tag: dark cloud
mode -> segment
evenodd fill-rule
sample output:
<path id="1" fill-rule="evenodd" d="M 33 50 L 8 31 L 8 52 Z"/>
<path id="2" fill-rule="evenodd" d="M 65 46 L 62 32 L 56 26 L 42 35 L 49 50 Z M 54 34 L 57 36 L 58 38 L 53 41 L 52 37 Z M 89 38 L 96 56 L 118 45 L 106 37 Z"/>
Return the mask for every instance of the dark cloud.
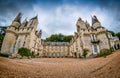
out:
<path id="1" fill-rule="evenodd" d="M 1 23 L 2 22 L 6 22 L 6 19 L 4 19 L 0 18 Z"/>
<path id="2" fill-rule="evenodd" d="M 20 1 L 16 0 L 0 0 L 0 19 L 4 19 L 4 21 L 13 20 L 18 13 L 19 12 L 25 12 L 26 13 L 30 11 L 31 10 L 32 12 L 33 8 L 33 4 L 35 4 L 37 0 L 18 0 Z M 3 22 L 2 20 L 1 22 Z"/>
<path id="3" fill-rule="evenodd" d="M 112 27 L 115 32 L 117 31 L 118 32 L 119 31 L 120 33 L 120 0 L 113 0 L 107 1 L 109 0 L 105 0 L 102 2 L 103 6 L 104 6 L 108 9 L 111 10 L 111 13 L 116 16 L 113 18 L 115 18 L 114 22 L 115 20 L 116 24 L 113 24 Z"/>
<path id="4" fill-rule="evenodd" d="M 1 21 L 0 25 L 2 25 L 4 24 L 8 26 L 10 23 L 15 17 L 18 13 L 18 12 L 22 12 L 24 18 L 28 17 L 29 18 L 33 18 L 31 17 L 36 15 L 35 14 L 39 13 L 39 16 L 44 18 L 39 18 L 41 19 L 45 18 L 45 20 L 43 21 L 48 21 L 50 20 L 46 20 L 46 14 L 45 16 L 46 12 L 50 18 L 47 19 L 56 18 L 54 17 L 56 12 L 50 12 L 56 10 L 56 7 L 59 7 L 66 5 L 76 6 L 80 8 L 82 7 L 83 9 L 87 6 L 93 9 L 89 9 L 94 11 L 94 8 L 98 7 L 103 10 L 99 10 L 101 11 L 105 11 L 105 10 L 109 12 L 110 15 L 108 20 L 114 19 L 109 28 L 112 30 L 116 31 L 116 32 L 120 31 L 119 28 L 120 30 L 120 0 L 0 0 L 0 23 Z M 61 15 L 62 16 L 65 16 L 63 17 L 56 16 L 58 15 L 55 16 L 60 18 L 58 20 L 54 19 L 50 22 L 44 22 L 47 23 L 48 24 L 45 24 L 48 29 L 52 29 L 49 31 L 52 31 L 57 32 L 59 28 L 59 30 L 66 29 L 63 27 L 68 27 L 66 31 L 70 30 L 69 28 L 72 26 L 67 26 L 65 25 L 70 25 L 69 22 L 70 21 L 65 20 L 62 21 L 63 18 L 64 20 L 64 17 L 69 20 L 71 20 L 72 16 L 66 16 L 71 14 L 69 13 L 67 13 L 69 12 L 73 13 L 72 11 L 77 11 L 73 9 L 71 10 L 67 10 L 68 12 L 65 12 L 66 10 L 65 8 L 65 11 L 63 9 Z M 35 6 L 39 6 L 38 7 L 36 11 Z M 73 8 L 74 7 L 69 7 L 69 9 Z M 57 8 L 59 14 L 59 8 L 58 9 Z M 78 9 L 79 11 L 80 13 L 80 9 Z M 88 10 L 87 8 L 86 13 Z M 44 34 L 48 35 L 47 33 Z M 107 20 L 104 21 L 107 22 Z M 78 15 L 77 17 L 79 17 Z M 68 9 L 68 6 L 67 8 Z M 65 13 L 67 14 L 64 14 Z M 53 17 L 50 17 L 51 16 Z"/>

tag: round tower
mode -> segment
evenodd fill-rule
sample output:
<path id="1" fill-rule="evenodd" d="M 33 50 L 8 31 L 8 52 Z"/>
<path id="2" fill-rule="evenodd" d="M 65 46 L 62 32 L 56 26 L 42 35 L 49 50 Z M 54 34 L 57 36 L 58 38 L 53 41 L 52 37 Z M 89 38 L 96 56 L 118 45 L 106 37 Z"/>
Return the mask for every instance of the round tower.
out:
<path id="1" fill-rule="evenodd" d="M 1 52 L 3 53 L 12 54 L 15 52 L 15 47 L 17 36 L 18 29 L 21 24 L 21 21 L 20 20 L 22 15 L 20 12 L 15 19 L 13 21 L 11 25 L 7 28 L 6 32 L 3 43 L 2 44 Z"/>
<path id="2" fill-rule="evenodd" d="M 77 32 L 80 32 L 81 29 L 87 29 L 85 22 L 80 18 L 79 18 L 76 24 L 77 28 Z"/>

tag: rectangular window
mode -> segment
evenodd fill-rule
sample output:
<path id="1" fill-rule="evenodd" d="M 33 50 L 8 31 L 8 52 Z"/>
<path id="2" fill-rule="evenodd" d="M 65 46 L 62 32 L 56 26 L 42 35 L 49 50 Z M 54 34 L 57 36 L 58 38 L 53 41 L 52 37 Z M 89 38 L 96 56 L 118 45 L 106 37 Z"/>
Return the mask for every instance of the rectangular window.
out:
<path id="1" fill-rule="evenodd" d="M 92 45 L 93 54 L 96 54 L 100 52 L 99 45 Z"/>
<path id="2" fill-rule="evenodd" d="M 97 53 L 98 52 L 97 45 L 94 45 L 94 52 Z"/>
<path id="3" fill-rule="evenodd" d="M 25 42 L 24 40 L 23 47 L 25 46 Z"/>

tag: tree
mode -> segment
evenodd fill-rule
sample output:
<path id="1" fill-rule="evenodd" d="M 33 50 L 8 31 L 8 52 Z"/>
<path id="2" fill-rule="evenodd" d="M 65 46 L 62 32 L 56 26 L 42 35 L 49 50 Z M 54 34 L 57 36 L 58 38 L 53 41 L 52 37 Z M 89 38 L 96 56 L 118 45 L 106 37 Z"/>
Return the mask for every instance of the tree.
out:
<path id="1" fill-rule="evenodd" d="M 0 26 L 0 34 L 5 35 L 7 27 L 4 26 Z"/>
<path id="2" fill-rule="evenodd" d="M 89 50 L 85 48 L 83 51 L 83 55 L 85 59 L 87 55 Z"/>
<path id="3" fill-rule="evenodd" d="M 61 34 L 53 34 L 49 37 L 44 40 L 46 42 L 70 42 L 70 40 L 71 40 L 73 36 L 71 35 L 66 36 L 68 35 L 64 35 L 60 33 Z"/>
<path id="4" fill-rule="evenodd" d="M 99 53 L 98 52 L 97 57 L 101 57 L 102 56 L 106 57 L 108 55 L 112 53 L 111 49 L 101 49 Z"/>
<path id="5" fill-rule="evenodd" d="M 19 53 L 22 57 L 23 59 L 23 56 L 28 56 L 26 57 L 30 58 L 28 57 L 32 55 L 29 49 L 25 48 L 20 48 L 18 51 L 18 55 Z"/>
<path id="6" fill-rule="evenodd" d="M 114 31 L 108 30 L 106 30 L 112 34 L 112 36 L 117 36 L 119 39 L 120 41 L 120 32 L 115 33 Z"/>
<path id="7" fill-rule="evenodd" d="M 5 34 L 7 27 L 0 26 L 0 50 L 2 45 L 2 44 Z"/>
<path id="8" fill-rule="evenodd" d="M 0 34 L 0 48 L 1 50 L 3 39 L 4 41 L 4 35 Z"/>
<path id="9" fill-rule="evenodd" d="M 116 35 L 119 39 L 120 41 L 120 32 L 116 33 Z"/>
<path id="10" fill-rule="evenodd" d="M 70 42 L 70 40 L 71 40 L 73 36 L 71 35 L 67 35 L 69 36 L 64 36 L 64 37 L 63 41 L 66 42 Z"/>
<path id="11" fill-rule="evenodd" d="M 111 31 L 112 30 L 107 30 L 107 32 L 109 32 L 113 35 L 111 36 L 115 36 L 115 32 Z"/>

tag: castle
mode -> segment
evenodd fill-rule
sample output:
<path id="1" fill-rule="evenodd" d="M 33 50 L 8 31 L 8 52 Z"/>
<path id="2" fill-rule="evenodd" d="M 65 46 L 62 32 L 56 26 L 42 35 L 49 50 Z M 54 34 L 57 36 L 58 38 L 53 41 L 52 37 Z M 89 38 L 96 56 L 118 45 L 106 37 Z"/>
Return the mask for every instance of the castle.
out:
<path id="1" fill-rule="evenodd" d="M 68 57 L 70 52 L 69 51 L 69 42 L 44 42 L 43 45 L 43 56 L 48 57 Z"/>
<path id="2" fill-rule="evenodd" d="M 22 13 L 19 13 L 15 19 L 13 20 L 11 25 L 7 28 L 6 33 L 4 40 L 2 44 L 1 52 L 10 54 L 15 55 L 17 54 L 19 48 L 24 47 L 30 49 L 30 51 L 36 53 L 34 54 L 38 53 L 40 54 L 42 50 L 41 49 L 41 45 L 42 47 L 41 42 L 41 37 L 42 33 L 40 29 L 40 31 L 36 31 L 36 30 L 38 23 L 38 19 L 36 15 L 33 19 L 32 17 L 28 22 L 26 18 L 21 24 L 21 20 L 20 22 L 22 15 Z"/>
<path id="3" fill-rule="evenodd" d="M 74 33 L 74 36 L 70 42 L 70 52 L 72 57 L 79 57 L 83 56 L 83 52 L 86 48 L 89 51 L 87 55 L 88 56 L 96 54 L 100 52 L 100 50 L 105 49 L 109 49 L 111 48 L 115 50 L 116 47 L 117 49 L 120 44 L 120 42 L 118 38 L 119 37 L 114 37 L 103 27 L 95 15 L 94 17 L 93 15 L 92 20 L 92 26 L 90 26 L 90 24 L 86 21 L 85 23 L 80 17 L 78 20 L 76 24 L 77 32 Z"/>
<path id="4" fill-rule="evenodd" d="M 46 42 L 42 41 L 41 34 L 42 36 L 42 31 L 36 31 L 36 29 L 38 25 L 38 20 L 37 16 L 36 16 L 28 21 L 25 19 L 21 24 L 20 18 L 21 20 L 22 15 L 20 12 L 14 20 L 13 20 L 11 25 L 7 28 L 5 37 L 2 45 L 1 52 L 3 53 L 7 53 L 13 55 L 17 55 L 18 49 L 22 47 L 24 47 L 30 49 L 30 51 L 34 53 L 34 54 L 38 54 L 39 56 L 46 57 L 74 57 L 78 58 L 83 56 L 83 52 L 86 48 L 88 51 L 87 57 L 88 56 L 93 55 L 98 53 L 103 49 L 107 49 L 114 48 L 112 49 L 118 48 L 118 45 L 120 45 L 120 42 L 118 38 L 111 35 L 111 33 L 107 32 L 105 28 L 101 25 L 100 21 L 98 20 L 96 16 L 93 16 L 92 19 L 92 26 L 90 26 L 90 24 L 86 21 L 85 23 L 80 17 L 78 20 L 76 24 L 77 32 L 75 32 L 73 37 L 71 41 L 69 42 Z"/>

